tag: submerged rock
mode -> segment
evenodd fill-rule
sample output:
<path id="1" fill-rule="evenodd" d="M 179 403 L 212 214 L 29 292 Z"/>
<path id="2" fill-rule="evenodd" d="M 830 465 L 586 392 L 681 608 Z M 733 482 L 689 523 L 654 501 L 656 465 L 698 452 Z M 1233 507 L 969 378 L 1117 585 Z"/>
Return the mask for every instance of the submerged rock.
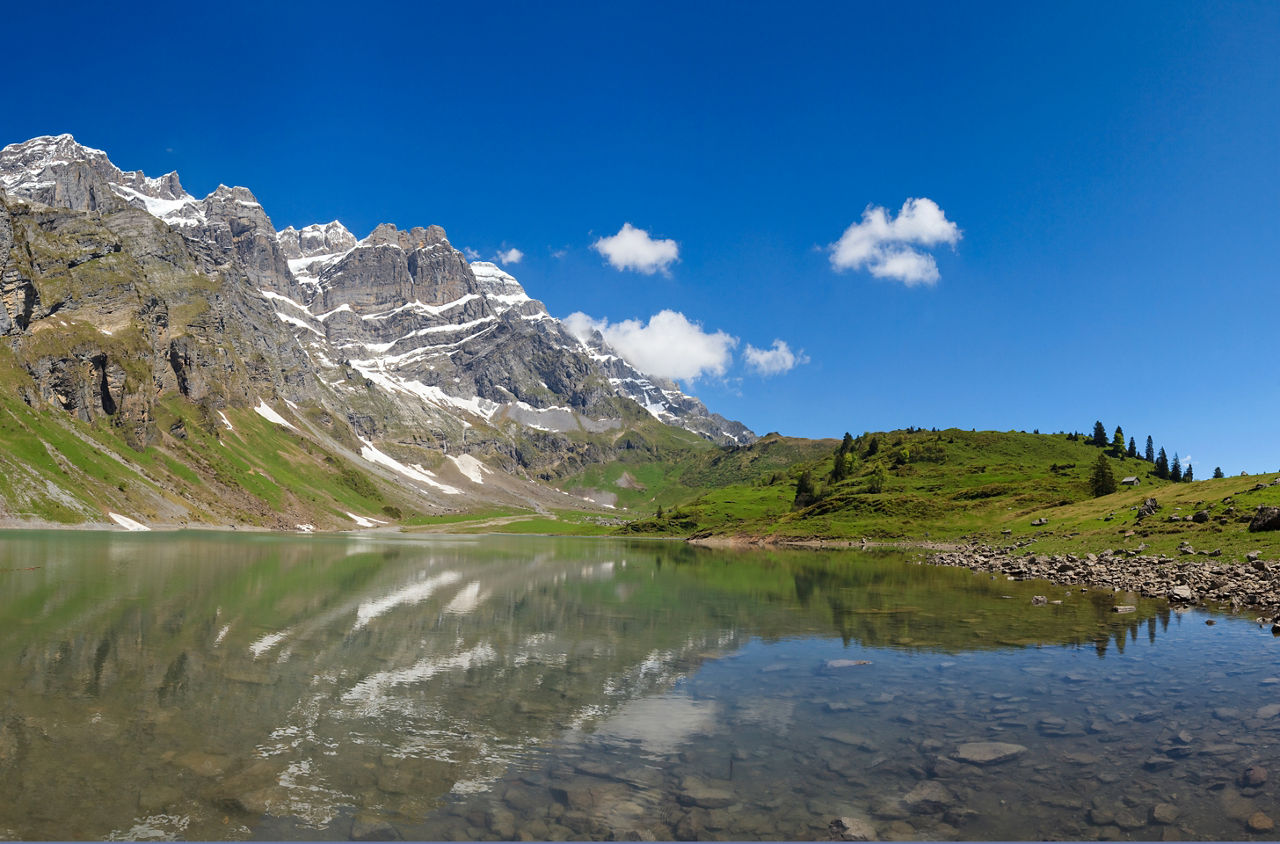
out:
<path id="1" fill-rule="evenodd" d="M 824 668 L 828 670 L 863 666 L 872 664 L 869 660 L 835 659 L 824 662 Z"/>
<path id="2" fill-rule="evenodd" d="M 1252 765 L 1244 770 L 1240 778 L 1240 784 L 1245 787 L 1259 787 L 1265 784 L 1268 779 L 1268 770 L 1258 765 Z"/>
<path id="3" fill-rule="evenodd" d="M 843 816 L 832 820 L 828 825 L 828 832 L 832 840 L 847 841 L 871 841 L 877 839 L 876 830 L 869 820 L 854 816 Z"/>
<path id="4" fill-rule="evenodd" d="M 401 837 L 393 825 L 380 816 L 368 813 L 360 813 L 353 818 L 350 839 L 354 841 L 384 841 L 397 840 Z"/>
<path id="5" fill-rule="evenodd" d="M 182 767 L 202 777 L 215 777 L 223 775 L 231 765 L 232 759 L 228 756 L 207 753 L 194 750 L 178 756 L 174 761 Z"/>
<path id="6" fill-rule="evenodd" d="M 1132 830 L 1139 829 L 1146 826 L 1147 822 L 1146 818 L 1135 811 L 1127 808 L 1119 810 L 1115 813 L 1115 825 L 1124 830 Z"/>
<path id="7" fill-rule="evenodd" d="M 918 814 L 931 814 L 941 812 L 955 802 L 955 797 L 948 788 L 935 780 L 925 780 L 903 796 L 902 801 L 911 812 Z"/>
<path id="8" fill-rule="evenodd" d="M 707 809 L 715 809 L 724 808 L 732 805 L 735 799 L 732 791 L 713 785 L 706 781 L 693 777 L 687 777 L 683 782 L 683 787 L 676 799 L 682 804 L 695 806 Z"/>
<path id="9" fill-rule="evenodd" d="M 971 742 L 960 744 L 952 755 L 954 759 L 971 764 L 982 766 L 992 765 L 1002 763 L 1012 759 L 1026 752 L 1027 748 L 1021 745 L 1003 742 L 984 741 L 980 742 Z"/>
<path id="10" fill-rule="evenodd" d="M 867 737 L 844 730 L 833 730 L 822 733 L 820 737 L 826 740 L 853 747 L 866 752 L 874 752 L 878 750 L 878 746 Z"/>

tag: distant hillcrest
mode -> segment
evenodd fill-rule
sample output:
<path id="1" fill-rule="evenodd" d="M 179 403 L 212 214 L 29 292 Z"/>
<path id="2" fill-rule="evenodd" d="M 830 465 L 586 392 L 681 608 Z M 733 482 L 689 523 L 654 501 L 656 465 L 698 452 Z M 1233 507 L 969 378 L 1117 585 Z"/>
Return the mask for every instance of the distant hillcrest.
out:
<path id="1" fill-rule="evenodd" d="M 686 430 L 719 444 L 745 444 L 755 437 L 745 426 L 714 414 L 671 382 L 636 371 L 598 336 L 579 341 L 508 273 L 490 262 L 469 262 L 437 225 L 403 231 L 384 223 L 360 240 L 337 221 L 277 231 L 257 198 L 247 188 L 221 186 L 201 200 L 184 191 L 176 172 L 155 178 L 117 168 L 104 153 L 64 135 L 37 138 L 0 149 L 0 333 L 32 380 L 23 397 L 29 405 L 56 407 L 85 420 L 110 416 L 141 446 L 160 438 L 151 420 L 156 403 L 172 392 L 217 413 L 229 407 L 286 406 L 327 421 L 331 437 L 347 431 L 362 443 L 382 442 L 427 462 L 466 453 L 516 478 L 548 480 L 610 456 L 646 418 Z"/>

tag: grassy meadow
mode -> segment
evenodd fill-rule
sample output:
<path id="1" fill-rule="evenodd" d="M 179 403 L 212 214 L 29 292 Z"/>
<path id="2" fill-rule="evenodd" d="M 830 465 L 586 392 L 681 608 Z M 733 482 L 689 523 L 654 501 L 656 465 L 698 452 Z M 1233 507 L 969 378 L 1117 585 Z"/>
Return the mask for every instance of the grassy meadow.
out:
<path id="1" fill-rule="evenodd" d="M 594 470 L 592 481 L 617 484 L 624 474 L 645 487 L 626 491 L 633 509 L 647 505 L 649 513 L 621 529 L 624 533 L 676 537 L 735 536 L 766 540 L 814 540 L 894 542 L 953 542 L 973 540 L 1005 544 L 1034 539 L 1036 551 L 1083 552 L 1146 546 L 1147 552 L 1175 555 L 1188 543 L 1194 550 L 1220 551 L 1222 559 L 1238 559 L 1251 550 L 1280 549 L 1280 536 L 1248 533 L 1247 524 L 1260 504 L 1280 505 L 1280 486 L 1270 486 L 1280 475 L 1240 476 L 1180 483 L 1155 478 L 1152 464 L 1139 458 L 1105 457 L 1114 478 L 1137 477 L 1140 484 L 1095 498 L 1090 481 L 1100 454 L 1111 453 L 1069 434 L 909 429 L 858 436 L 846 459 L 844 478 L 832 476 L 839 440 L 796 440 L 770 435 L 751 446 L 697 457 L 685 465 L 648 469 L 615 465 Z M 797 502 L 797 487 L 806 472 L 816 488 L 813 501 Z M 1159 511 L 1139 520 L 1138 509 L 1149 496 L 1158 500 Z"/>

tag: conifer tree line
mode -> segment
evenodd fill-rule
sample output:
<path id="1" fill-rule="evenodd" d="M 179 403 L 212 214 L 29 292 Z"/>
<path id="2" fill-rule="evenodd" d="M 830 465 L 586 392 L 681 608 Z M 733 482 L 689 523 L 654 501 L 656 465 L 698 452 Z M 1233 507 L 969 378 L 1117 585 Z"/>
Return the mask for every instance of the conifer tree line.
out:
<path id="1" fill-rule="evenodd" d="M 1105 427 L 1101 421 L 1096 421 L 1093 430 L 1093 435 L 1086 441 L 1092 445 L 1105 449 L 1105 453 L 1116 458 L 1125 457 L 1144 460 L 1153 466 L 1151 473 L 1155 478 L 1177 482 L 1190 482 L 1194 480 L 1193 468 L 1189 463 L 1185 468 L 1181 464 L 1180 458 L 1176 452 L 1171 463 L 1163 446 L 1157 453 L 1152 436 L 1147 436 L 1144 450 L 1140 456 L 1134 437 L 1129 437 L 1126 446 L 1125 435 L 1120 425 L 1116 427 L 1111 437 L 1107 436 Z M 1223 476 L 1220 467 L 1214 471 L 1214 478 Z M 1095 478 L 1100 473 L 1099 466 L 1095 464 Z"/>
<path id="2" fill-rule="evenodd" d="M 862 492 L 873 493 L 883 492 L 888 480 L 886 461 L 896 466 L 917 462 L 944 462 L 946 457 L 942 433 L 933 441 L 915 444 L 908 449 L 900 438 L 883 451 L 879 436 L 867 432 L 856 439 L 847 431 L 835 452 L 831 471 L 822 479 L 830 486 L 854 477 L 854 465 L 859 459 L 879 456 L 866 476 Z M 1140 452 L 1135 437 L 1127 436 L 1120 425 L 1109 436 L 1101 420 L 1095 422 L 1091 436 L 1086 438 L 1079 432 L 1065 434 L 1068 440 L 1085 442 L 1103 450 L 1094 465 L 1090 478 L 1090 485 L 1095 497 L 1115 492 L 1118 484 L 1108 458 L 1144 460 L 1153 466 L 1149 473 L 1158 479 L 1189 483 L 1195 479 L 1192 465 L 1182 466 L 1180 457 L 1176 452 L 1171 462 L 1163 446 L 1157 452 L 1153 436 L 1147 435 L 1144 449 Z M 801 509 L 824 497 L 826 493 L 811 471 L 804 471 L 797 481 L 794 509 Z M 908 434 L 924 432 L 924 428 L 906 428 Z M 1221 468 L 1215 468 L 1213 478 L 1224 477 Z"/>

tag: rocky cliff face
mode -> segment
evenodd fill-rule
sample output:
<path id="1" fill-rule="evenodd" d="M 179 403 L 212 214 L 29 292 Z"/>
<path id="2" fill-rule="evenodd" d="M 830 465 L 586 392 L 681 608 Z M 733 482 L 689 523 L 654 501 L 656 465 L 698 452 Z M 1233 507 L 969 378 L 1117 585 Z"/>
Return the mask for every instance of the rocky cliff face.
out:
<path id="1" fill-rule="evenodd" d="M 125 429 L 130 442 L 143 447 L 154 439 L 150 413 L 156 399 L 170 391 L 212 406 L 246 403 L 259 394 L 304 394 L 313 378 L 309 359 L 235 262 L 210 268 L 210 259 L 190 249 L 187 240 L 161 221 L 126 204 L 90 214 L 22 202 L 0 195 L 0 330 L 32 379 L 19 390 L 26 403 L 55 406 L 87 422 L 106 415 Z"/>
<path id="2" fill-rule="evenodd" d="M 192 224 L 201 218 L 200 203 L 183 190 L 176 171 L 155 179 L 149 178 L 139 171 L 125 172 L 113 165 L 104 152 L 79 145 L 72 136 L 66 134 L 54 137 L 41 137 L 0 149 L 0 184 L 6 193 L 45 205 L 69 210 L 99 212 L 119 209 L 127 205 L 143 209 L 167 222 L 180 225 Z"/>
<path id="3" fill-rule="evenodd" d="M 338 222 L 277 231 L 256 197 L 246 188 L 220 186 L 201 201 L 185 192 L 175 172 L 156 179 L 118 169 L 105 155 L 64 136 L 38 138 L 0 151 L 0 334 L 25 373 L 17 388 L 28 405 L 54 408 L 84 420 L 111 419 L 139 448 L 156 439 L 153 409 L 166 395 L 177 394 L 213 413 L 229 407 L 252 407 L 269 398 L 310 409 L 365 441 L 390 443 L 423 460 L 468 452 L 512 474 L 547 479 L 610 454 L 609 437 L 652 418 L 718 442 L 741 443 L 754 438 L 745 427 L 715 415 L 671 383 L 645 377 L 596 337 L 577 339 L 515 280 L 492 263 L 467 261 L 437 225 L 403 231 L 384 223 L 360 241 Z"/>

